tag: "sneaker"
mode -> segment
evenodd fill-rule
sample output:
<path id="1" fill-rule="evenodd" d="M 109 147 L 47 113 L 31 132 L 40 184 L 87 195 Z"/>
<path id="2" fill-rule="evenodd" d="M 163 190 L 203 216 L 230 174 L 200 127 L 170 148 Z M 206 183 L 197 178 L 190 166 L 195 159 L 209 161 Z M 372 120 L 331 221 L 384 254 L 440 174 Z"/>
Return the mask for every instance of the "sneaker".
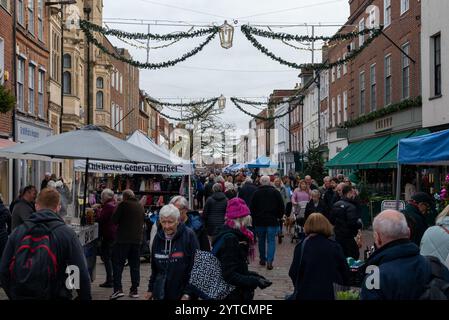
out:
<path id="1" fill-rule="evenodd" d="M 136 289 L 131 289 L 129 293 L 129 297 L 134 298 L 139 298 L 138 290 Z"/>
<path id="2" fill-rule="evenodd" d="M 122 290 L 117 290 L 119 291 L 116 291 L 110 296 L 110 300 L 115 300 L 124 296 L 124 294 Z"/>
<path id="3" fill-rule="evenodd" d="M 106 282 L 101 284 L 100 283 L 99 287 L 106 288 L 113 288 L 113 283 L 111 282 Z"/>

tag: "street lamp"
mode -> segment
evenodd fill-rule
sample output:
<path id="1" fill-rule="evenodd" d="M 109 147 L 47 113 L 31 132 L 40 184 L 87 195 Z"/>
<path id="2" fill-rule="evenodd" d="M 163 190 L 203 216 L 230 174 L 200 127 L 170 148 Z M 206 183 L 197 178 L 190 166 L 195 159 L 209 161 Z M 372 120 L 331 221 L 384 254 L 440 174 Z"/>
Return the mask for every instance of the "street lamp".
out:
<path id="1" fill-rule="evenodd" d="M 222 48 L 227 49 L 231 48 L 232 46 L 234 31 L 234 27 L 227 23 L 226 19 L 223 24 L 220 28 L 219 34 L 220 38 L 220 41 Z"/>
<path id="2" fill-rule="evenodd" d="M 223 94 L 218 98 L 218 107 L 220 111 L 223 111 L 225 109 L 226 103 L 226 96 L 225 98 Z"/>

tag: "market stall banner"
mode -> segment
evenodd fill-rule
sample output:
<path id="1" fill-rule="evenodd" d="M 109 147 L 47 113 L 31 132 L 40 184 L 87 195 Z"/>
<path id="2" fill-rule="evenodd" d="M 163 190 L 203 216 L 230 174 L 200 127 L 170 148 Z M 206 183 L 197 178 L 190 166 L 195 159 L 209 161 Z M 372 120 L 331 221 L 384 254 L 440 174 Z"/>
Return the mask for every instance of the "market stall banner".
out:
<path id="1" fill-rule="evenodd" d="M 97 161 L 89 162 L 89 172 L 100 173 L 132 174 L 152 174 L 175 175 L 189 175 L 190 173 L 185 166 L 181 165 L 171 164 L 141 164 L 123 163 L 109 162 Z M 75 160 L 75 171 L 85 171 L 86 161 L 82 160 Z"/>

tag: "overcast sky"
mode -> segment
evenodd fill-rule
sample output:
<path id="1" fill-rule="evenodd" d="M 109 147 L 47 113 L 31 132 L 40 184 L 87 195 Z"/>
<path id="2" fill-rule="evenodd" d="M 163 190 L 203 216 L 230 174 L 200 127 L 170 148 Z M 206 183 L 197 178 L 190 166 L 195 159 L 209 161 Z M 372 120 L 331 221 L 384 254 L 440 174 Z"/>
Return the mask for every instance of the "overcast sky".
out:
<path id="1" fill-rule="evenodd" d="M 184 21 L 188 24 L 201 25 L 222 25 L 225 19 L 236 24 L 233 48 L 226 50 L 221 48 L 218 36 L 197 55 L 173 67 L 157 70 L 140 70 L 140 87 L 155 98 L 172 102 L 203 98 L 216 97 L 223 93 L 226 97 L 267 97 L 275 89 L 291 89 L 299 82 L 298 71 L 282 65 L 272 60 L 259 51 L 249 43 L 240 31 L 240 26 L 245 23 L 260 24 L 344 24 L 349 14 L 348 0 L 228 0 L 224 1 L 206 0 L 132 0 L 124 1 L 104 0 L 104 19 L 109 27 L 121 30 L 147 32 L 147 26 L 116 24 L 110 22 L 112 18 L 157 20 Z M 206 37 L 183 40 L 167 48 L 150 51 L 150 62 L 160 62 L 179 57 L 190 51 Z M 267 47 L 280 57 L 299 63 L 310 63 L 312 58 L 309 51 L 293 49 L 278 41 L 258 38 Z M 240 129 L 247 129 L 250 117 L 240 112 L 228 99 L 225 113 L 222 117 L 223 121 L 234 124 Z M 129 49 L 134 58 L 146 62 L 146 50 L 134 48 L 112 37 L 111 41 L 114 45 Z M 179 31 L 188 31 L 190 27 L 151 25 L 151 32 L 163 34 Z M 295 34 L 311 34 L 312 27 L 290 27 L 286 28 L 272 27 L 272 30 Z M 339 27 L 317 27 L 314 32 L 318 35 L 332 35 Z M 316 51 L 315 63 L 321 61 L 321 51 Z M 159 46 L 165 43 L 151 41 L 150 46 Z M 248 106 L 249 111 L 257 114 L 258 110 Z"/>

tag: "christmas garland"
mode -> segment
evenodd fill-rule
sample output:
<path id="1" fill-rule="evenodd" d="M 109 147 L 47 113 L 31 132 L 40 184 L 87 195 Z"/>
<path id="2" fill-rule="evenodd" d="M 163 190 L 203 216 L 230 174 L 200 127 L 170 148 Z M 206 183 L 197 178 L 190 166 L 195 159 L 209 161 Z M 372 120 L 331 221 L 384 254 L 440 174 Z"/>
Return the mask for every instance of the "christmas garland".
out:
<path id="1" fill-rule="evenodd" d="M 188 122 L 193 120 L 197 120 L 203 118 L 207 113 L 211 111 L 215 104 L 217 103 L 218 99 L 212 99 L 212 100 L 208 100 L 209 102 L 210 101 L 210 105 L 203 110 L 200 114 L 191 117 L 185 118 L 179 118 L 170 116 L 158 110 L 157 107 L 153 106 L 153 104 L 149 103 L 150 107 L 155 111 L 164 117 L 171 120 L 175 121 L 184 122 Z M 207 104 L 207 100 L 205 101 L 200 104 Z M 150 101 L 150 102 L 154 102 L 154 100 L 146 99 Z"/>
<path id="2" fill-rule="evenodd" d="M 297 95 L 293 96 L 286 100 L 284 100 L 277 102 L 256 102 L 243 99 L 234 97 L 230 99 L 232 99 L 237 102 L 240 103 L 250 105 L 259 106 L 263 106 L 267 105 L 270 106 L 277 105 L 285 103 L 289 103 L 299 100 L 297 99 L 301 99 L 301 102 L 304 97 L 302 94 L 295 94 Z"/>
<path id="3" fill-rule="evenodd" d="M 318 70 L 331 69 L 336 66 L 345 64 L 356 57 L 374 41 L 378 36 L 382 34 L 382 28 L 378 29 L 369 29 L 369 32 L 372 32 L 371 37 L 365 40 L 364 44 L 357 49 L 352 51 L 344 58 L 331 63 L 302 64 L 299 64 L 292 62 L 287 61 L 277 56 L 261 44 L 252 34 L 245 30 L 244 26 L 242 26 L 242 31 L 247 39 L 260 51 L 281 64 L 286 65 L 292 68 L 299 69 L 306 68 L 314 70 Z"/>
<path id="4" fill-rule="evenodd" d="M 301 102 L 300 102 L 292 108 L 290 105 L 287 111 L 279 115 L 275 116 L 264 117 L 250 113 L 241 106 L 239 102 L 243 101 L 243 100 L 236 98 L 230 98 L 230 99 L 239 110 L 255 119 L 266 121 L 269 121 L 284 117 L 294 111 L 299 104 L 301 104 L 304 99 L 304 96 L 300 96 Z M 295 99 L 299 98 L 296 95 Z"/>
<path id="5" fill-rule="evenodd" d="M 374 31 L 380 29 L 365 29 L 361 31 L 357 31 L 346 33 L 338 33 L 332 36 L 318 36 L 298 35 L 294 35 L 283 33 L 276 33 L 271 31 L 267 31 L 255 28 L 248 25 L 242 25 L 241 29 L 244 34 L 249 34 L 271 39 L 287 41 L 307 42 L 320 41 L 326 41 L 330 42 L 351 40 L 360 36 L 363 35 L 369 34 Z"/>
<path id="6" fill-rule="evenodd" d="M 156 40 L 167 41 L 181 39 L 193 38 L 202 36 L 210 34 L 216 34 L 221 29 L 217 26 L 214 26 L 207 29 L 201 29 L 194 32 L 178 32 L 164 35 L 148 33 L 132 33 L 115 29 L 104 28 L 104 27 L 94 24 L 86 20 L 80 20 L 80 26 L 82 30 L 88 30 L 94 32 L 98 32 L 106 36 L 112 36 L 134 40 Z"/>
<path id="7" fill-rule="evenodd" d="M 405 100 L 395 104 L 390 105 L 384 108 L 370 113 L 366 115 L 360 117 L 356 119 L 345 122 L 340 128 L 350 128 L 366 123 L 370 122 L 388 115 L 396 112 L 408 109 L 414 107 L 422 107 L 422 99 L 420 95 L 418 97 L 410 99 Z"/>
<path id="8" fill-rule="evenodd" d="M 181 107 L 192 107 L 202 105 L 210 104 L 210 103 L 218 101 L 218 98 L 213 98 L 203 101 L 198 101 L 187 103 L 175 103 L 161 102 L 149 97 L 146 97 L 147 101 L 148 101 L 161 106 Z"/>
<path id="9" fill-rule="evenodd" d="M 85 26 L 80 24 L 81 29 L 85 33 L 87 41 L 90 43 L 92 43 L 104 53 L 118 60 L 129 64 L 135 67 L 143 69 L 155 69 L 166 68 L 177 64 L 195 55 L 199 52 L 211 41 L 215 38 L 217 32 L 212 33 L 211 35 L 207 37 L 205 41 L 191 51 L 185 54 L 181 57 L 174 60 L 158 63 L 144 63 L 127 58 L 121 55 L 116 52 L 111 52 L 93 36 L 89 29 L 85 28 Z"/>

